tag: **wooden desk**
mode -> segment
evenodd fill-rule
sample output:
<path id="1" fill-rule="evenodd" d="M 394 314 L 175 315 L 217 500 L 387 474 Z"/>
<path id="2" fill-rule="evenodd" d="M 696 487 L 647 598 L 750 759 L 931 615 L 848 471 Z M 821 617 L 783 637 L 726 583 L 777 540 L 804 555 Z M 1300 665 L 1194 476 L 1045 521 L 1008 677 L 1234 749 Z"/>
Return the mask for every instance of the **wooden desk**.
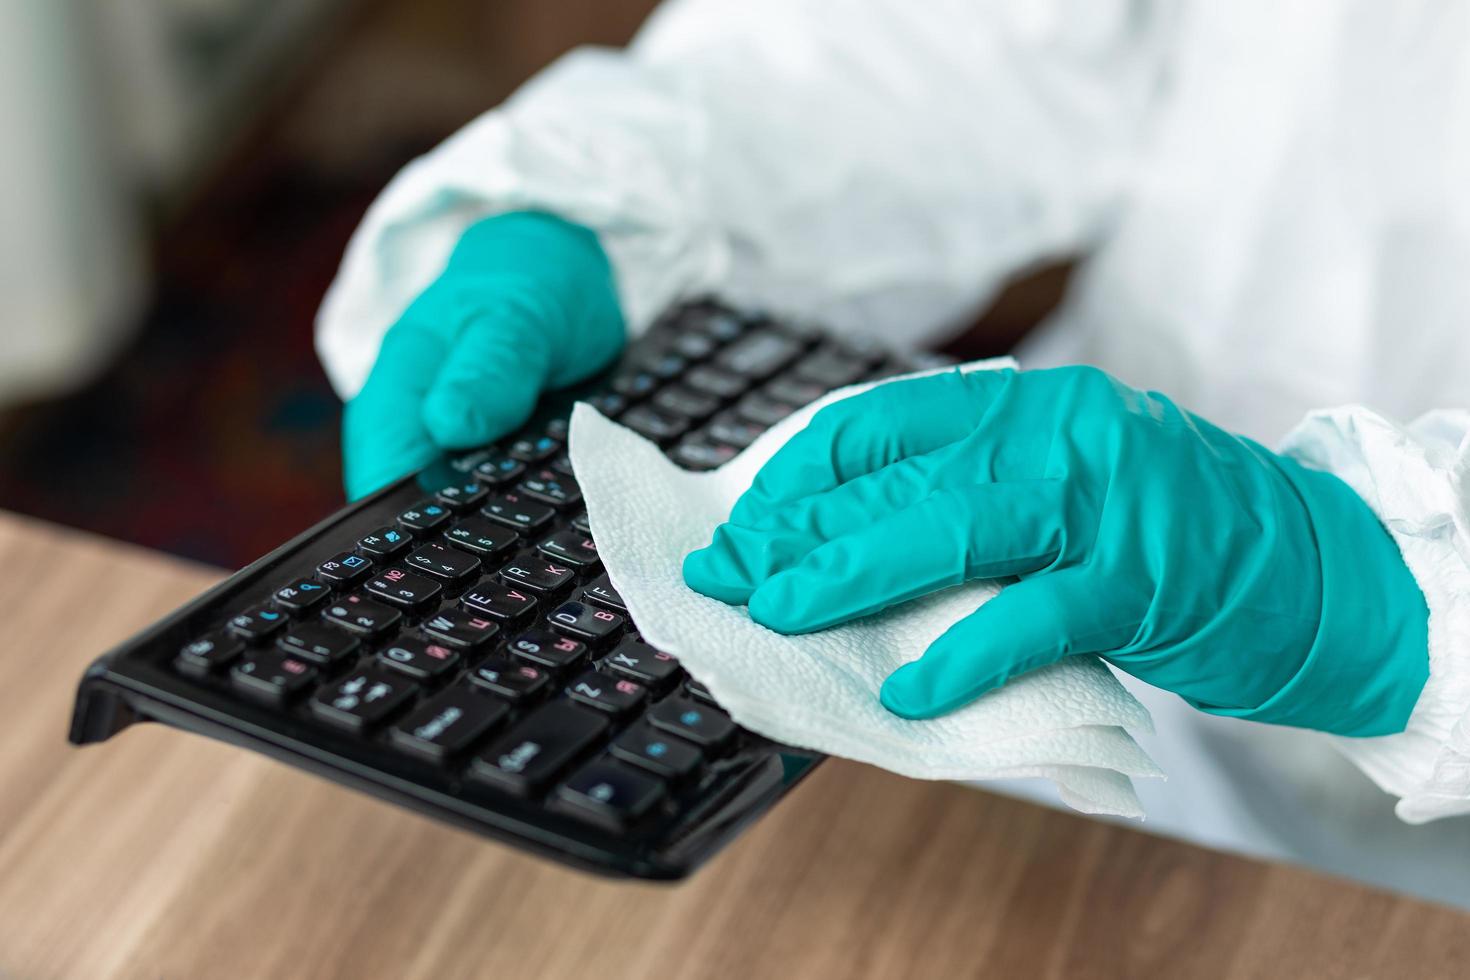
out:
<path id="1" fill-rule="evenodd" d="M 267 977 L 627 977 L 1230 976 L 1464 976 L 1470 959 L 1470 916 L 1293 869 L 1238 859 L 951 785 L 910 781 L 851 763 L 829 762 L 781 807 L 689 882 L 675 887 L 610 883 L 559 869 L 229 747 L 158 727 L 138 726 L 108 744 L 75 750 L 64 743 L 75 679 L 95 654 L 206 587 L 218 572 L 0 514 L 0 949 L 0 978 Z"/>

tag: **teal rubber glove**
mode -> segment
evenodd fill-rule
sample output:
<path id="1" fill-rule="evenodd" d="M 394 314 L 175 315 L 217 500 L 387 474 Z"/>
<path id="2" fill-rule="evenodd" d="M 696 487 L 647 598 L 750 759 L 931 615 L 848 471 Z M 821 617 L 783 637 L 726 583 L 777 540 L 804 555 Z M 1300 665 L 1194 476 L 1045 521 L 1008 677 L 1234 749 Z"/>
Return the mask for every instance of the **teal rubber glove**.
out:
<path id="1" fill-rule="evenodd" d="M 1093 654 L 1207 712 L 1358 736 L 1401 731 L 1427 678 L 1427 607 L 1394 542 L 1364 502 L 1343 482 L 1219 429 L 1155 393 L 1135 390 L 1092 368 L 1047 370 L 953 373 L 886 385 L 827 407 L 768 462 L 707 547 L 687 556 L 683 576 L 692 589 L 733 604 L 747 604 L 752 619 L 780 633 L 799 633 L 828 627 L 969 579 L 1020 577 L 886 680 L 879 695 L 886 708 L 906 718 L 928 718 L 953 710 L 1015 676 L 1071 655 Z"/>
<path id="2" fill-rule="evenodd" d="M 385 335 L 376 362 L 362 390 L 345 406 L 343 422 L 344 479 L 348 496 L 354 500 L 428 464 L 445 451 L 479 446 L 510 432 L 526 420 L 542 391 L 578 382 L 610 364 L 625 344 L 625 330 L 609 263 L 593 232 L 545 213 L 517 212 L 484 219 L 465 230 L 440 277 L 415 299 Z"/>

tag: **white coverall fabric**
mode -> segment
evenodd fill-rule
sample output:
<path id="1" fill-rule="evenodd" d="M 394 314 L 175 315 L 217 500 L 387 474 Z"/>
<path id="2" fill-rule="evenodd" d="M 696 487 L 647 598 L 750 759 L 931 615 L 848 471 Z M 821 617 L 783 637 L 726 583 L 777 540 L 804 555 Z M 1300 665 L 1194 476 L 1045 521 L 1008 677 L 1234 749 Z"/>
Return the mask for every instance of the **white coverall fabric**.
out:
<path id="1" fill-rule="evenodd" d="M 363 383 L 386 328 L 441 268 L 463 227 L 491 213 L 539 207 L 596 229 L 615 266 L 624 309 L 635 332 L 675 299 L 706 293 L 902 343 L 933 341 L 964 320 L 1019 269 L 1069 253 L 1090 256 L 1065 305 L 1019 352 L 1025 366 L 1091 362 L 1136 385 L 1163 390 L 1203 416 L 1343 475 L 1393 531 L 1430 604 L 1431 678 L 1405 734 L 1355 741 L 1199 715 L 1171 696 L 1130 684 L 1154 712 L 1159 733 L 1145 742 L 1172 780 L 1141 790 L 1154 829 L 1249 853 L 1306 860 L 1349 874 L 1470 904 L 1462 858 L 1470 853 L 1470 819 L 1413 828 L 1383 820 L 1388 800 L 1329 753 L 1330 743 L 1395 797 L 1405 822 L 1470 811 L 1470 440 L 1465 415 L 1445 411 L 1408 426 L 1395 421 L 1470 404 L 1470 39 L 1470 5 L 1440 0 L 1295 4 L 1057 0 L 910 2 L 903 0 L 678 0 L 661 7 L 628 51 L 576 50 L 397 177 L 365 216 L 318 318 L 318 347 L 334 385 L 347 398 Z"/>

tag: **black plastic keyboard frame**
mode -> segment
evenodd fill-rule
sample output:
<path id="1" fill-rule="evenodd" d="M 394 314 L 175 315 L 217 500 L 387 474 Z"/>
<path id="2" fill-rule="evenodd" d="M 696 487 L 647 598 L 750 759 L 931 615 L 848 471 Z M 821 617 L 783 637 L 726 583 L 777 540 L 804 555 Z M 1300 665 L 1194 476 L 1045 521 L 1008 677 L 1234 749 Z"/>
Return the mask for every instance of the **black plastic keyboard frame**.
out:
<path id="1" fill-rule="evenodd" d="M 79 745 L 104 741 L 137 722 L 154 721 L 246 748 L 422 814 L 582 870 L 608 876 L 674 881 L 691 873 L 778 802 L 822 760 L 822 756 L 775 744 L 741 730 L 742 749 L 730 763 L 715 763 L 693 806 L 653 826 L 619 834 L 550 809 L 536 799 L 521 799 L 394 748 L 243 697 L 218 680 L 203 681 L 181 674 L 173 664 L 179 647 L 234 612 L 265 599 L 292 577 L 308 575 L 333 546 L 355 541 L 447 483 L 443 464 L 390 486 L 335 513 L 93 662 L 79 684 L 69 740 Z M 524 431 L 539 431 L 551 420 L 566 417 L 574 400 L 605 391 L 607 378 L 648 353 L 635 342 L 617 368 L 590 384 L 548 396 Z"/>

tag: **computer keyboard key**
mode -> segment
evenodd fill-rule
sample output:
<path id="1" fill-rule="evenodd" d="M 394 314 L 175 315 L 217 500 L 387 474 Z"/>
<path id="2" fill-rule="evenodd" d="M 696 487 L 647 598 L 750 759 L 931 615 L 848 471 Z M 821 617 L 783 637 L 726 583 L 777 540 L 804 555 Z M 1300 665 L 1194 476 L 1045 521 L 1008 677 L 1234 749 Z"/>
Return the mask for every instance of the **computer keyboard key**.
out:
<path id="1" fill-rule="evenodd" d="M 682 781 L 694 774 L 703 763 L 703 754 L 696 746 L 682 740 L 668 736 L 645 724 L 641 724 L 630 728 L 613 741 L 609 750 L 614 757 L 671 782 Z"/>
<path id="2" fill-rule="evenodd" d="M 369 581 L 365 587 L 366 591 L 385 602 L 411 609 L 421 608 L 436 600 L 442 591 L 442 586 L 431 578 L 395 567 L 386 570 Z"/>
<path id="3" fill-rule="evenodd" d="M 563 448 L 560 441 L 543 434 L 538 436 L 530 436 L 518 439 L 512 443 L 508 451 L 511 457 L 527 463 L 539 463 L 551 458 Z"/>
<path id="4" fill-rule="evenodd" d="M 828 390 L 844 387 L 862 379 L 868 373 L 869 363 L 828 350 L 818 350 L 798 363 L 792 372 L 796 376 Z"/>
<path id="5" fill-rule="evenodd" d="M 547 504 L 531 500 L 516 492 L 507 492 L 489 497 L 480 510 L 485 517 L 522 532 L 532 531 L 548 523 L 555 515 L 555 509 Z"/>
<path id="6" fill-rule="evenodd" d="M 545 424 L 544 431 L 546 435 L 563 443 L 567 441 L 570 430 L 570 421 L 566 418 L 553 418 Z"/>
<path id="7" fill-rule="evenodd" d="M 593 670 L 588 670 L 572 681 L 567 687 L 566 692 L 571 699 L 615 717 L 621 717 L 639 708 L 648 697 L 648 690 L 642 684 L 623 678 L 619 678 Z"/>
<path id="8" fill-rule="evenodd" d="M 399 528 L 385 526 L 376 529 L 360 539 L 357 544 L 357 551 L 382 559 L 389 558 L 403 551 L 413 540 L 411 535 Z"/>
<path id="9" fill-rule="evenodd" d="M 360 639 L 318 622 L 295 624 L 277 640 L 277 646 L 285 653 L 325 666 L 336 666 L 355 656 L 361 646 Z"/>
<path id="10" fill-rule="evenodd" d="M 623 639 L 603 661 L 603 666 L 612 672 L 640 683 L 657 693 L 665 691 L 676 683 L 682 672 L 678 662 L 671 655 L 658 651 L 646 644 L 630 637 Z"/>
<path id="11" fill-rule="evenodd" d="M 539 593 L 557 593 L 573 581 L 574 575 L 572 567 L 566 562 L 554 562 L 539 554 L 528 552 L 518 556 L 499 570 L 499 575 L 509 585 L 533 590 Z"/>
<path id="12" fill-rule="evenodd" d="M 551 678 L 549 673 L 543 668 L 498 655 L 487 659 L 468 674 L 470 682 L 509 701 L 518 703 L 530 700 L 548 691 Z"/>
<path id="13" fill-rule="evenodd" d="M 583 511 L 573 518 L 571 522 L 572 527 L 588 535 L 591 535 L 591 528 L 589 518 L 587 512 Z"/>
<path id="14" fill-rule="evenodd" d="M 746 448 L 765 430 L 765 426 L 755 424 L 732 413 L 727 413 L 716 418 L 707 425 L 704 431 L 711 440 L 740 449 Z"/>
<path id="15" fill-rule="evenodd" d="M 506 586 L 502 582 L 486 579 L 461 597 L 460 602 L 467 609 L 482 613 L 504 623 L 519 622 L 529 617 L 538 604 L 536 594 L 529 590 Z"/>
<path id="16" fill-rule="evenodd" d="M 469 611 L 450 607 L 442 609 L 424 620 L 420 627 L 424 633 L 448 645 L 467 650 L 476 650 L 497 636 L 501 626 L 494 620 Z"/>
<path id="17" fill-rule="evenodd" d="M 557 507 L 564 507 L 578 504 L 582 499 L 582 493 L 575 479 L 557 472 L 549 467 L 543 467 L 526 475 L 517 486 L 516 490 L 528 498 Z"/>
<path id="18" fill-rule="evenodd" d="M 688 369 L 688 360 L 675 353 L 666 351 L 654 355 L 646 359 L 643 364 L 645 370 L 660 380 L 667 381 L 678 377 Z"/>
<path id="19" fill-rule="evenodd" d="M 626 614 L 627 610 L 626 604 L 619 593 L 611 584 L 608 576 L 604 574 L 589 583 L 582 591 L 581 595 L 584 599 L 617 612 Z"/>
<path id="20" fill-rule="evenodd" d="M 704 436 L 696 433 L 685 437 L 669 454 L 675 463 L 689 470 L 700 471 L 712 470 L 730 461 L 739 452 L 734 447 L 715 442 Z"/>
<path id="21" fill-rule="evenodd" d="M 481 567 L 480 559 L 461 550 L 437 542 L 423 545 L 411 553 L 405 561 L 409 567 L 450 583 L 461 582 L 478 573 Z"/>
<path id="22" fill-rule="evenodd" d="M 610 385 L 613 392 L 627 399 L 636 400 L 647 396 L 657 389 L 660 380 L 649 371 L 631 371 L 618 374 L 611 380 Z"/>
<path id="23" fill-rule="evenodd" d="M 245 645 L 238 637 L 225 633 L 205 635 L 186 644 L 178 652 L 177 663 L 186 673 L 201 675 L 218 671 L 232 662 L 244 651 Z"/>
<path id="24" fill-rule="evenodd" d="M 630 400 L 624 396 L 614 392 L 611 392 L 589 398 L 588 403 L 607 418 L 616 420 L 627 408 Z"/>
<path id="25" fill-rule="evenodd" d="M 568 477 L 574 477 L 574 469 L 571 462 L 569 454 L 564 452 L 560 455 L 552 459 L 549 465 L 550 469 L 561 476 Z"/>
<path id="26" fill-rule="evenodd" d="M 690 677 L 686 682 L 684 688 L 688 695 L 706 704 L 713 706 L 718 706 L 716 701 L 706 685 Z"/>
<path id="27" fill-rule="evenodd" d="M 248 655 L 231 669 L 231 681 L 237 689 L 254 696 L 277 702 L 283 702 L 303 692 L 315 682 L 318 672 L 310 663 L 303 659 L 278 650 L 263 650 Z"/>
<path id="28" fill-rule="evenodd" d="M 471 776 L 518 795 L 532 795 L 547 785 L 562 771 L 600 742 L 609 728 L 608 722 L 603 718 L 563 701 L 554 701 L 541 707 L 514 726 L 475 757 L 469 771 Z"/>
<path id="29" fill-rule="evenodd" d="M 338 586 L 348 585 L 366 577 L 372 567 L 372 562 L 364 556 L 351 552 L 343 552 L 324 561 L 316 568 L 316 574 L 319 579 L 324 579 Z"/>
<path id="30" fill-rule="evenodd" d="M 569 601 L 563 603 L 547 615 L 547 620 L 554 629 L 596 646 L 619 633 L 627 623 L 624 617 L 607 609 L 579 601 Z"/>
<path id="31" fill-rule="evenodd" d="M 787 366 L 802 351 L 802 345 L 789 337 L 769 329 L 763 329 L 749 333 L 721 351 L 714 361 L 718 366 L 751 379 L 763 379 L 769 377 Z"/>
<path id="32" fill-rule="evenodd" d="M 473 471 L 479 480 L 491 486 L 498 486 L 506 484 L 518 478 L 526 470 L 526 464 L 519 460 L 496 453 L 476 465 Z"/>
<path id="33" fill-rule="evenodd" d="M 310 611 L 326 600 L 330 592 L 329 586 L 312 578 L 301 578 L 277 589 L 272 595 L 273 604 L 294 613 L 300 613 Z"/>
<path id="34" fill-rule="evenodd" d="M 325 686 L 314 695 L 311 701 L 311 710 L 321 719 L 337 726 L 359 733 L 364 732 L 387 720 L 414 697 L 419 685 L 406 675 L 387 671 L 379 667 L 373 666 L 353 670 L 340 680 Z"/>
<path id="35" fill-rule="evenodd" d="M 376 637 L 396 627 L 403 617 L 398 610 L 388 605 L 368 599 L 357 592 L 329 605 L 322 614 L 326 620 L 352 632 L 371 637 Z"/>
<path id="36" fill-rule="evenodd" d="M 638 405 L 624 413 L 620 420 L 622 424 L 657 444 L 664 445 L 670 443 L 687 431 L 690 425 L 690 420 L 647 405 Z"/>
<path id="37" fill-rule="evenodd" d="M 720 407 L 720 400 L 710 395 L 701 393 L 679 385 L 671 385 L 660 391 L 653 399 L 651 404 L 662 410 L 697 421 L 707 418 Z"/>
<path id="38" fill-rule="evenodd" d="M 678 321 L 679 327 L 683 329 L 698 331 L 721 343 L 726 343 L 739 337 L 746 329 L 746 322 L 738 315 L 722 308 L 699 306 L 682 313 Z"/>
<path id="39" fill-rule="evenodd" d="M 396 746 L 437 761 L 442 761 L 464 752 L 508 718 L 511 710 L 509 704 L 497 698 L 485 696 L 468 687 L 456 685 L 422 704 L 390 730 L 390 738 Z"/>
<path id="40" fill-rule="evenodd" d="M 801 406 L 814 401 L 826 394 L 828 387 L 788 375 L 784 375 L 766 384 L 762 390 L 768 396 L 776 401 L 795 406 Z M 831 386 L 840 388 L 842 385 Z"/>
<path id="41" fill-rule="evenodd" d="M 384 666 L 422 681 L 439 680 L 456 669 L 461 659 L 460 654 L 449 646 L 430 640 L 410 636 L 401 638 L 384 645 L 376 655 Z"/>
<path id="42" fill-rule="evenodd" d="M 731 740 L 736 730 L 734 722 L 722 711 L 686 698 L 675 696 L 662 701 L 648 712 L 648 720 L 658 729 L 692 742 L 711 752 L 719 751 Z"/>
<path id="43" fill-rule="evenodd" d="M 266 641 L 284 626 L 289 620 L 286 612 L 269 604 L 260 604 L 243 611 L 230 618 L 227 625 L 231 631 L 249 642 L 258 643 Z"/>
<path id="44" fill-rule="evenodd" d="M 462 520 L 444 532 L 444 538 L 451 544 L 485 558 L 498 556 L 508 551 L 518 540 L 516 533 L 509 528 L 478 517 L 470 517 Z"/>
<path id="45" fill-rule="evenodd" d="M 589 646 L 582 641 L 540 629 L 532 629 L 511 640 L 507 647 L 512 656 L 553 672 L 562 672 L 585 664 L 589 653 Z"/>
<path id="46" fill-rule="evenodd" d="M 728 401 L 738 397 L 746 391 L 750 382 L 742 376 L 708 366 L 701 366 L 692 369 L 682 381 L 689 389 L 724 401 Z"/>
<path id="47" fill-rule="evenodd" d="M 489 493 L 488 487 L 476 481 L 470 480 L 464 482 L 446 486 L 437 491 L 435 496 L 438 501 L 456 512 L 463 513 L 478 505 Z"/>
<path id="48" fill-rule="evenodd" d="M 423 532 L 433 531 L 446 523 L 452 516 L 452 512 L 447 506 L 432 499 L 428 499 L 420 502 L 402 513 L 397 518 L 398 522 L 406 527 Z"/>
<path id="49" fill-rule="evenodd" d="M 597 824 L 615 832 L 624 832 L 649 814 L 666 795 L 665 783 L 650 775 L 611 760 L 597 760 L 586 765 L 575 772 L 555 791 L 554 810 Z"/>
<path id="50" fill-rule="evenodd" d="M 768 428 L 790 415 L 798 406 L 778 401 L 762 392 L 758 391 L 746 395 L 737 405 L 735 410 L 738 416 L 763 428 Z"/>
<path id="51" fill-rule="evenodd" d="M 601 559 L 595 544 L 589 533 L 577 530 L 575 524 L 571 527 L 558 531 L 537 545 L 539 551 L 553 561 L 572 565 L 584 570 L 597 565 Z"/>

